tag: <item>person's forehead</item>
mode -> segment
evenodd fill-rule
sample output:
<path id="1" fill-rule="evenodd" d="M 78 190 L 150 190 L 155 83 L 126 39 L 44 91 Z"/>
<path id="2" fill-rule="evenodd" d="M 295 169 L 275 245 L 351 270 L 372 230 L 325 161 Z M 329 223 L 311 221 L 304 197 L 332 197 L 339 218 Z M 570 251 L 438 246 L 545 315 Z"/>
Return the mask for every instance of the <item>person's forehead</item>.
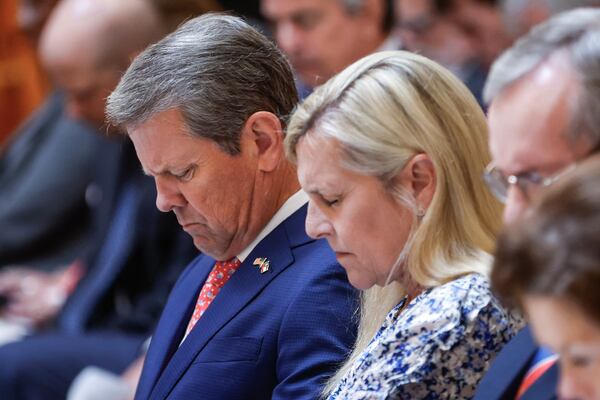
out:
<path id="1" fill-rule="evenodd" d="M 116 85 L 115 77 L 119 78 L 122 72 L 122 68 L 114 62 L 98 62 L 92 55 L 81 53 L 81 57 L 78 57 L 76 51 L 65 51 L 61 52 L 57 52 L 50 57 L 45 58 L 45 65 L 51 75 L 56 79 L 60 81 L 59 84 L 74 86 L 82 86 L 101 85 L 107 81 Z"/>
<path id="2" fill-rule="evenodd" d="M 401 0 L 396 2 L 396 11 L 398 18 L 399 22 L 408 21 L 412 21 L 418 18 L 426 17 L 430 15 L 432 11 L 431 6 L 431 0 Z"/>
<path id="3" fill-rule="evenodd" d="M 560 351 L 568 349 L 573 341 L 584 343 L 600 339 L 600 328 L 585 314 L 583 310 L 572 301 L 564 298 L 551 296 L 527 295 L 524 300 L 525 308 L 529 318 L 532 321 L 537 337 L 543 339 L 544 344 L 552 345 L 555 350 Z"/>
<path id="4" fill-rule="evenodd" d="M 321 184 L 328 184 L 328 177 L 332 174 L 339 172 L 339 164 L 341 161 L 341 154 L 338 142 L 333 139 L 326 139 L 316 134 L 309 132 L 301 138 L 296 146 L 297 157 L 298 175 L 300 180 L 303 185 L 307 185 L 307 191 L 311 190 L 312 185 Z"/>
<path id="5" fill-rule="evenodd" d="M 541 166 L 539 164 L 550 164 L 561 149 L 567 150 L 568 142 L 565 137 L 571 118 L 571 106 L 573 97 L 577 95 L 577 82 L 572 73 L 562 66 L 546 62 L 508 87 L 492 101 L 488 115 L 490 134 L 490 148 L 495 164 L 504 169 L 528 169 Z"/>
<path id="6" fill-rule="evenodd" d="M 296 15 L 306 12 L 318 11 L 323 12 L 337 8 L 343 9 L 342 0 L 262 0 L 260 5 L 262 14 L 267 18 L 276 20 L 294 17 Z"/>
<path id="7" fill-rule="evenodd" d="M 137 150 L 142 153 L 144 160 L 148 162 L 152 169 L 164 169 L 168 167 L 179 163 L 191 158 L 199 152 L 207 148 L 210 142 L 206 139 L 193 137 L 188 133 L 187 127 L 181 114 L 176 108 L 159 113 L 138 124 L 127 127 L 127 130 Z"/>

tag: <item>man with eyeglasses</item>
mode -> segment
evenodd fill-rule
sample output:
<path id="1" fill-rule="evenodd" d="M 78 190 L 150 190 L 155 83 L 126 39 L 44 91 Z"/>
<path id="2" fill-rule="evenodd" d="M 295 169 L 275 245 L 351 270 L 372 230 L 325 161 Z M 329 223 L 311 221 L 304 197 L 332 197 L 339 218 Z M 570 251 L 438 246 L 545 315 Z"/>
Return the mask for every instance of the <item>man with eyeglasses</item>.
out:
<path id="1" fill-rule="evenodd" d="M 570 172 L 579 161 L 594 153 L 600 140 L 600 9 L 583 8 L 560 14 L 535 28 L 500 56 L 493 65 L 484 90 L 484 96 L 489 105 L 490 148 L 493 160 L 483 175 L 491 190 L 505 205 L 504 219 L 507 224 L 516 222 L 533 201 L 549 186 Z M 535 343 L 529 328 L 525 328 L 500 353 L 479 386 L 475 399 L 532 399 L 541 400 L 557 398 L 561 391 L 557 386 L 558 370 L 555 356 Z"/>

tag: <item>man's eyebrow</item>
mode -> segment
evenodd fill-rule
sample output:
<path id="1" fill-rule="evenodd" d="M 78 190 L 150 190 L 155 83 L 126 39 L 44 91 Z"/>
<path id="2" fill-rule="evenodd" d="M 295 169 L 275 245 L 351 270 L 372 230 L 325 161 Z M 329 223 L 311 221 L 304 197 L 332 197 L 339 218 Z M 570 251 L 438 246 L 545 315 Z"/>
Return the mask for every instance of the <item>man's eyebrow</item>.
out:
<path id="1" fill-rule="evenodd" d="M 171 168 L 167 166 L 160 169 L 161 170 L 155 171 L 149 170 L 142 166 L 142 171 L 144 175 L 154 177 L 152 176 L 168 175 L 172 175 Z"/>
<path id="2" fill-rule="evenodd" d="M 199 164 L 195 162 L 191 162 L 181 166 L 170 165 L 166 165 L 161 167 L 157 171 L 147 170 L 142 166 L 142 170 L 145 175 L 156 177 L 157 176 L 165 176 L 178 177 L 183 174 L 188 172 L 191 169 L 196 170 L 199 166 Z"/>

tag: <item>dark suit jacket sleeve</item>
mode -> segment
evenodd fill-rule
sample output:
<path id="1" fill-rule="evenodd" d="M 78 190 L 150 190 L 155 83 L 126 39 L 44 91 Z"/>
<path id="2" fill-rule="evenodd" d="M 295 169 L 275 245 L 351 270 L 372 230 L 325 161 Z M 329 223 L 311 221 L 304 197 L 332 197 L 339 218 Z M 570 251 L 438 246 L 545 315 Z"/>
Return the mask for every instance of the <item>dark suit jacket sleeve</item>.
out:
<path id="1" fill-rule="evenodd" d="M 30 128 L 41 132 L 21 132 L 24 136 L 37 135 L 37 137 L 23 137 L 32 140 L 20 149 L 30 153 L 19 160 L 23 165 L 3 165 L 3 169 L 0 173 L 0 227 L 0 265 L 7 263 L 23 263 L 42 255 L 49 251 L 67 251 L 66 247 L 73 246 L 72 254 L 78 253 L 77 243 L 88 224 L 85 218 L 88 212 L 85 200 L 86 187 L 90 183 L 92 174 L 92 157 L 95 151 L 96 133 L 84 126 L 61 115 L 53 119 L 42 113 L 40 118 L 48 118 L 48 123 L 40 126 L 33 123 Z M 15 171 L 9 170 L 15 166 Z"/>
<path id="2" fill-rule="evenodd" d="M 327 268 L 328 273 L 319 276 L 307 285 L 305 291 L 299 293 L 286 312 L 279 335 L 279 349 L 277 374 L 279 383 L 274 389 L 272 399 L 280 400 L 287 399 L 318 399 L 326 380 L 340 367 L 340 361 L 346 359 L 355 340 L 356 325 L 347 323 L 358 307 L 356 293 L 348 285 L 345 273 L 339 265 L 333 264 Z M 302 268 L 317 268 L 316 265 L 306 264 Z M 313 260 L 316 264 L 321 260 Z"/>
<path id="3" fill-rule="evenodd" d="M 169 293 L 181 272 L 198 253 L 190 236 L 181 229 L 174 214 L 161 212 L 155 207 L 156 191 L 153 179 L 143 175 L 131 143 L 125 142 L 121 152 L 123 168 L 119 177 L 129 185 L 135 185 L 141 193 L 141 198 L 132 228 L 132 244 L 128 255 L 112 277 L 113 281 L 103 296 L 99 298 L 95 308 L 89 317 L 89 326 L 98 329 L 111 329 L 150 336 L 160 315 L 168 297 Z M 94 253 L 88 259 L 90 265 L 94 265 Z M 127 307 L 118 306 L 126 299 Z"/>

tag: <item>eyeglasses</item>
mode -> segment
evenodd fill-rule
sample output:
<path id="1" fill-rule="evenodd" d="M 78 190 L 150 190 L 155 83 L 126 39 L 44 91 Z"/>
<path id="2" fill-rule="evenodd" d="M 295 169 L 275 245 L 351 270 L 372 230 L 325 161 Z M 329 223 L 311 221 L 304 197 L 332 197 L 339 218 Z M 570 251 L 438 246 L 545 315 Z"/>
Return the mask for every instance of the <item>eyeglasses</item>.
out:
<path id="1" fill-rule="evenodd" d="M 518 187 L 521 192 L 528 201 L 536 197 L 541 191 L 554 183 L 559 179 L 576 168 L 577 163 L 573 163 L 564 168 L 552 176 L 544 177 L 537 172 L 527 172 L 522 174 L 505 176 L 500 170 L 491 164 L 488 164 L 483 175 L 483 179 L 494 196 L 504 204 L 506 201 L 509 188 L 514 185 Z"/>

